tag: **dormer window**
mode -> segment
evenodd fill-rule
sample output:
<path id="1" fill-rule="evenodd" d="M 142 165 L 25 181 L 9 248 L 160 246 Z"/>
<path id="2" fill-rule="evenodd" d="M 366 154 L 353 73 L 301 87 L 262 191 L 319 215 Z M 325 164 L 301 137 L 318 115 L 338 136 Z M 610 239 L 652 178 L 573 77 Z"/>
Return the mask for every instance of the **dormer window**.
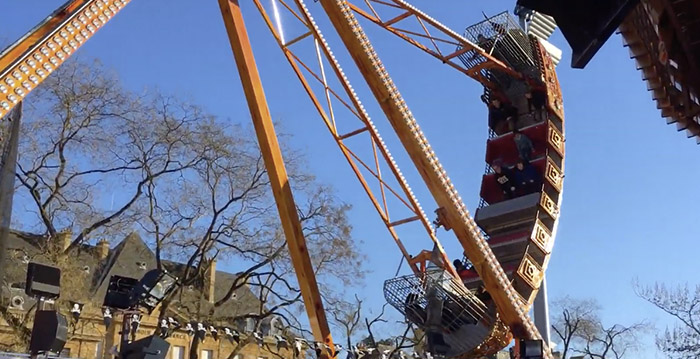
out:
<path id="1" fill-rule="evenodd" d="M 82 269 L 82 271 L 86 273 L 87 274 L 91 273 L 90 272 L 90 267 L 86 265 L 87 266 L 83 266 Z"/>
<path id="2" fill-rule="evenodd" d="M 145 262 L 137 262 L 137 265 L 140 270 L 146 270 L 147 266 Z"/>
<path id="3" fill-rule="evenodd" d="M 246 323 L 245 328 L 246 332 L 251 332 L 255 331 L 255 319 L 251 318 L 246 318 Z M 253 315 L 255 314 L 253 313 L 252 313 Z"/>

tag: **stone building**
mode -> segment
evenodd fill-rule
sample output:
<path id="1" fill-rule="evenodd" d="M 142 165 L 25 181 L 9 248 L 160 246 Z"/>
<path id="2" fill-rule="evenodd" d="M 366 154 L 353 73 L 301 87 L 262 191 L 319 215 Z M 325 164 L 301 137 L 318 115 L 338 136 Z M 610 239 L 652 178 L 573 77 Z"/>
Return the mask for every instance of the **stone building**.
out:
<path id="1" fill-rule="evenodd" d="M 156 268 L 156 257 L 144 241 L 136 234 L 130 234 L 112 248 L 104 239 L 95 245 L 82 245 L 71 252 L 68 258 L 72 262 L 66 267 L 62 265 L 61 297 L 56 303 L 56 308 L 66 316 L 69 322 L 68 340 L 61 355 L 89 359 L 105 359 L 113 357 L 114 346 L 119 343 L 122 316 L 114 314 L 109 326 L 105 325 L 102 304 L 111 276 L 116 275 L 139 279 L 149 270 Z M 226 327 L 240 331 L 242 339 L 239 344 L 225 337 L 221 329 L 217 341 L 210 333 L 197 345 L 198 359 L 268 359 L 273 357 L 292 358 L 291 345 L 287 348 L 277 348 L 277 342 L 271 335 L 283 334 L 279 319 L 268 317 L 256 327 L 265 339 L 261 347 L 250 336 L 256 325 L 255 320 L 233 320 L 238 316 L 257 313 L 260 307 L 260 302 L 247 285 L 237 289 L 231 299 L 217 308 L 214 315 L 209 314 L 216 300 L 223 298 L 237 276 L 217 269 L 214 261 L 211 268 L 197 284 L 184 288 L 181 298 L 170 305 L 167 314 L 182 323 L 201 321 L 219 328 Z M 43 262 L 51 248 L 66 249 L 71 241 L 70 233 L 60 234 L 57 243 L 47 243 L 46 239 L 22 233 L 12 232 L 9 237 L 6 273 L 7 283 L 3 286 L 0 298 L 0 344 L 7 350 L 22 339 L 12 325 L 23 320 L 26 312 L 35 304 L 35 300 L 25 295 L 24 290 L 27 262 L 32 261 Z M 174 331 L 167 340 L 171 344 L 167 359 L 189 359 L 194 338 L 182 329 Z M 137 334 L 137 339 L 153 334 L 158 324 L 159 307 L 150 315 L 144 312 Z M 77 322 L 73 320 L 70 311 L 70 301 L 84 303 L 83 309 Z M 163 266 L 176 275 L 185 265 L 172 262 L 163 262 Z M 31 328 L 31 317 L 24 326 Z M 235 349 L 235 356 L 230 356 Z"/>

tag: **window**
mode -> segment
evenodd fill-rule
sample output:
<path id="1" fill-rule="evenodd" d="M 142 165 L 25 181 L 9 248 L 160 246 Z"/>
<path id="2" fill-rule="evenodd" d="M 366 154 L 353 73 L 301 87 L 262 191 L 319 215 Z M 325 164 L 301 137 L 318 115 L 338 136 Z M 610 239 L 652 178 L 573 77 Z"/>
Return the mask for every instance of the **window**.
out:
<path id="1" fill-rule="evenodd" d="M 97 342 L 95 352 L 95 359 L 102 359 L 103 355 L 103 345 L 102 341 L 98 341 L 100 342 Z"/>
<path id="2" fill-rule="evenodd" d="M 246 326 L 245 330 L 250 333 L 256 330 L 255 329 L 256 324 L 254 319 L 252 318 L 246 318 Z"/>
<path id="3" fill-rule="evenodd" d="M 205 349 L 201 351 L 201 354 L 200 359 L 213 359 L 213 352 L 214 351 Z"/>
<path id="4" fill-rule="evenodd" d="M 183 346 L 172 346 L 171 348 L 171 352 L 170 359 L 184 359 L 184 355 L 185 349 Z"/>

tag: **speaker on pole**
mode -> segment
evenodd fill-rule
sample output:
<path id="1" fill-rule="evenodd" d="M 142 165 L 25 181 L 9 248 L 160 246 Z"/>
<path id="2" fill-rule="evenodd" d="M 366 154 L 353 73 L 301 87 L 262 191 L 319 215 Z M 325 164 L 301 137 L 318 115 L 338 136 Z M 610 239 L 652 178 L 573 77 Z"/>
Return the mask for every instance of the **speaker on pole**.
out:
<path id="1" fill-rule="evenodd" d="M 68 325 L 66 317 L 54 310 L 40 310 L 36 312 L 30 342 L 30 353 L 35 354 L 48 352 L 55 353 L 60 353 L 66 343 L 68 330 Z"/>
<path id="2" fill-rule="evenodd" d="M 61 272 L 59 268 L 32 262 L 30 262 L 27 267 L 27 272 L 25 288 L 25 293 L 31 297 L 56 298 L 60 297 L 60 286 Z"/>
<path id="3" fill-rule="evenodd" d="M 122 349 L 122 354 L 121 359 L 164 359 L 169 349 L 170 344 L 162 338 L 160 336 L 152 335 L 127 344 Z"/>

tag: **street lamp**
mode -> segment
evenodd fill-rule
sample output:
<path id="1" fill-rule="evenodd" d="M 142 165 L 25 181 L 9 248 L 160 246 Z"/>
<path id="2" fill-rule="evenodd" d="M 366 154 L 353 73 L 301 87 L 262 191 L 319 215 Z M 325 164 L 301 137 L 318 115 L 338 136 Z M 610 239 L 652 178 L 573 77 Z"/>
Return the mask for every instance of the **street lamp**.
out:
<path id="1" fill-rule="evenodd" d="M 71 308 L 70 312 L 72 316 L 74 323 L 77 323 L 80 317 L 84 304 L 79 302 L 69 301 Z"/>
<path id="2" fill-rule="evenodd" d="M 210 325 L 209 327 L 209 331 L 211 335 L 214 340 L 214 341 L 218 341 L 218 331 L 215 327 Z"/>
<path id="3" fill-rule="evenodd" d="M 105 330 L 108 330 L 112 322 L 113 316 L 112 318 L 112 314 L 110 308 L 106 307 L 108 308 L 104 308 L 103 313 L 103 321 L 105 328 Z"/>
<path id="4" fill-rule="evenodd" d="M 234 342 L 239 343 L 240 339 L 240 333 L 237 331 L 227 327 L 224 330 L 225 335 L 229 340 L 229 341 L 233 343 Z"/>

